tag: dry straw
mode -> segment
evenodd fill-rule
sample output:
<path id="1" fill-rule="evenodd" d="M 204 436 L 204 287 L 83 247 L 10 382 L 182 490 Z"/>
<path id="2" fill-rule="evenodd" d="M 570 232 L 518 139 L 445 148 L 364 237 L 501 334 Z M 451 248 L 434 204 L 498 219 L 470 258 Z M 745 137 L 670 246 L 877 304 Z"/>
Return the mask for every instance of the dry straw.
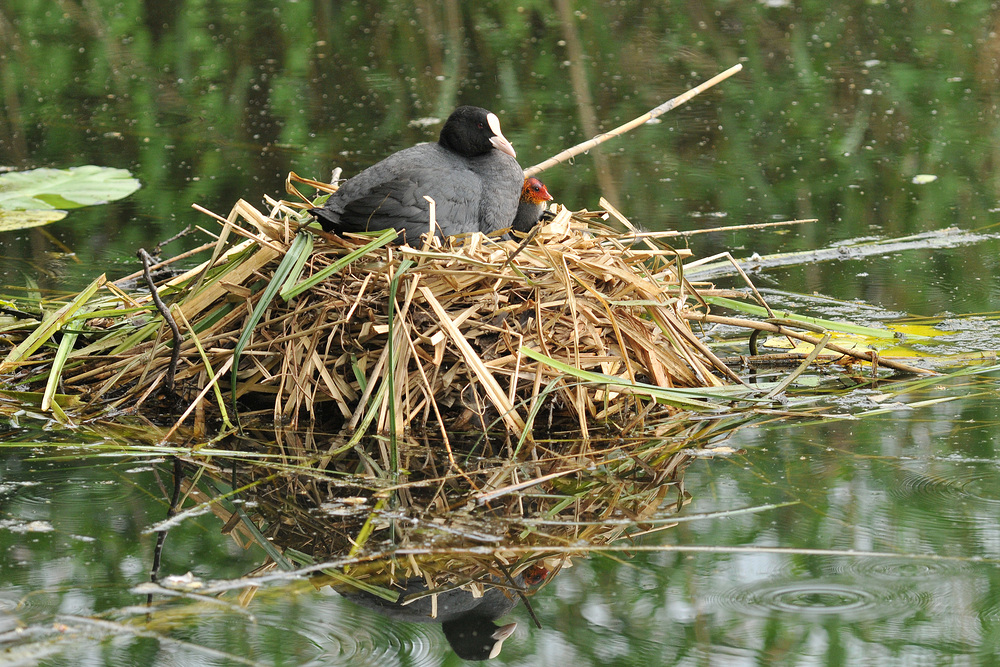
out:
<path id="1" fill-rule="evenodd" d="M 699 287 L 682 279 L 686 250 L 675 250 L 649 233 L 630 246 L 595 213 L 571 213 L 563 207 L 525 246 L 476 234 L 464 239 L 427 239 L 421 248 L 391 245 L 394 235 L 338 237 L 315 230 L 300 232 L 301 213 L 279 201 L 267 215 L 241 200 L 224 220 L 210 260 L 158 284 L 157 292 L 166 306 L 158 310 L 149 296 L 94 296 L 94 286 L 35 329 L 51 335 L 72 318 L 83 344 L 31 356 L 44 339 L 34 332 L 8 354 L 3 369 L 18 369 L 20 381 L 60 386 L 64 394 L 82 394 L 93 408 L 89 416 L 108 410 L 159 411 L 169 375 L 182 419 L 193 414 L 201 430 L 211 417 L 229 421 L 237 404 L 281 428 L 339 424 L 354 432 L 401 433 L 414 426 L 432 426 L 444 436 L 458 423 L 478 428 L 500 425 L 524 439 L 543 405 L 573 419 L 584 436 L 596 421 L 629 420 L 651 401 L 662 410 L 713 409 L 752 392 L 692 331 L 687 320 L 709 317 Z M 169 312 L 181 332 L 178 366 L 172 370 L 175 340 L 164 316 Z M 784 332 L 787 326 L 742 320 L 743 325 Z"/>

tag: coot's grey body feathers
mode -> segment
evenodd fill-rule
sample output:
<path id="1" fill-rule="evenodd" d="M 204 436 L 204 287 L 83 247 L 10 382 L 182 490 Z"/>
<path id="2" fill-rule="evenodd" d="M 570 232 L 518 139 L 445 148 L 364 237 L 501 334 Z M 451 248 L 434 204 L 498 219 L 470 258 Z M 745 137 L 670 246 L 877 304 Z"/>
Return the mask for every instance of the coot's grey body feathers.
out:
<path id="1" fill-rule="evenodd" d="M 488 234 L 510 226 L 515 216 L 523 180 L 523 172 L 513 156 L 514 150 L 500 132 L 497 117 L 486 110 L 473 107 L 460 107 L 448 120 L 437 143 L 422 144 L 399 151 L 348 180 L 329 199 L 322 209 L 310 209 L 327 231 L 349 232 L 395 228 L 411 243 L 429 230 L 429 205 L 424 196 L 435 200 L 435 218 L 439 235 L 454 235 L 480 231 Z"/>

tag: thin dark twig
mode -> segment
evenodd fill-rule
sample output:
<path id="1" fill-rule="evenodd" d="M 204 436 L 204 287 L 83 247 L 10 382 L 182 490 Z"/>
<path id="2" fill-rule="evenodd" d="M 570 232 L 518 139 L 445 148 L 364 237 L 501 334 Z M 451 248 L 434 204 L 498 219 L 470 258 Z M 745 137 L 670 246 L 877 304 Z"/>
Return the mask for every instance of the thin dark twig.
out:
<path id="1" fill-rule="evenodd" d="M 167 510 L 167 519 L 173 518 L 177 513 L 181 490 L 181 482 L 183 478 L 183 471 L 181 461 L 178 457 L 173 457 L 173 464 L 174 484 L 172 496 L 170 504 Z M 157 543 L 154 549 L 150 575 L 150 579 L 152 583 L 157 583 L 162 551 L 164 545 L 167 532 L 167 527 L 157 532 Z M 152 604 L 153 593 L 147 594 L 147 607 Z"/>
<path id="2" fill-rule="evenodd" d="M 193 225 L 188 225 L 185 229 L 171 237 L 158 243 L 156 247 L 158 251 L 162 250 L 165 246 L 174 241 L 185 236 L 190 234 L 194 229 Z"/>
<path id="3" fill-rule="evenodd" d="M 40 315 L 26 312 L 15 309 L 0 306 L 0 313 L 12 316 L 21 319 L 33 319 L 39 321 L 43 320 Z"/>
<path id="4" fill-rule="evenodd" d="M 511 254 L 500 268 L 500 272 L 504 271 L 520 253 L 537 234 L 541 226 L 540 222 L 534 226 L 520 243 L 513 253 Z"/>
<path id="5" fill-rule="evenodd" d="M 141 247 L 137 253 L 143 265 L 143 274 L 149 288 L 153 302 L 171 330 L 174 343 L 170 363 L 167 370 L 164 387 L 164 393 L 173 394 L 175 373 L 179 361 L 182 338 L 179 328 L 166 306 L 161 299 L 150 272 L 150 264 L 153 258 Z"/>
<path id="6" fill-rule="evenodd" d="M 511 576 L 508 569 L 499 559 L 495 559 L 494 563 L 504 575 L 512 587 L 512 589 L 523 603 L 529 615 L 538 629 L 542 628 L 540 622 L 534 612 L 529 601 L 523 591 L 523 587 L 518 585 Z"/>

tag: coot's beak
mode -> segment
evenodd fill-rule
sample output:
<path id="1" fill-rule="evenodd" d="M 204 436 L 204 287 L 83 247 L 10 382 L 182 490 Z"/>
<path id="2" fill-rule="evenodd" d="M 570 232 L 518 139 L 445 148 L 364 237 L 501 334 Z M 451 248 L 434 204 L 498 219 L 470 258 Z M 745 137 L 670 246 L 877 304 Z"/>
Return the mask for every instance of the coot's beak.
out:
<path id="1" fill-rule="evenodd" d="M 539 197 L 544 201 L 551 201 L 553 198 L 548 191 L 545 185 L 541 184 L 541 189 L 539 193 Z"/>
<path id="2" fill-rule="evenodd" d="M 494 147 L 494 148 L 515 158 L 516 158 L 516 153 L 511 143 L 501 134 L 490 138 L 490 142 Z"/>
<path id="3" fill-rule="evenodd" d="M 494 113 L 489 113 L 487 118 L 489 126 L 495 135 L 489 139 L 494 148 L 515 158 L 516 158 L 516 153 L 512 145 L 503 135 L 500 128 L 500 123 L 498 118 Z"/>
<path id="4" fill-rule="evenodd" d="M 516 622 L 499 627 L 492 635 L 495 642 L 488 659 L 492 659 L 499 655 L 501 651 L 503 642 L 513 634 L 517 626 Z"/>

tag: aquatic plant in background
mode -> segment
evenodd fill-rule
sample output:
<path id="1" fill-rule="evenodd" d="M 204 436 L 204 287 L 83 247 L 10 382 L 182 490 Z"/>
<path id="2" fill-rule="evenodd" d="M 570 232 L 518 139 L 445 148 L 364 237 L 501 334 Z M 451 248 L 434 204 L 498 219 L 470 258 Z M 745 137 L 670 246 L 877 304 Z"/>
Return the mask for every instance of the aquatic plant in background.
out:
<path id="1" fill-rule="evenodd" d="M 125 198 L 140 188 L 141 184 L 128 170 L 91 165 L 86 165 L 64 169 L 41 168 L 22 172 L 10 171 L 0 174 L 0 232 L 11 231 L 47 224 L 60 220 L 66 216 L 66 210 L 101 204 Z"/>

